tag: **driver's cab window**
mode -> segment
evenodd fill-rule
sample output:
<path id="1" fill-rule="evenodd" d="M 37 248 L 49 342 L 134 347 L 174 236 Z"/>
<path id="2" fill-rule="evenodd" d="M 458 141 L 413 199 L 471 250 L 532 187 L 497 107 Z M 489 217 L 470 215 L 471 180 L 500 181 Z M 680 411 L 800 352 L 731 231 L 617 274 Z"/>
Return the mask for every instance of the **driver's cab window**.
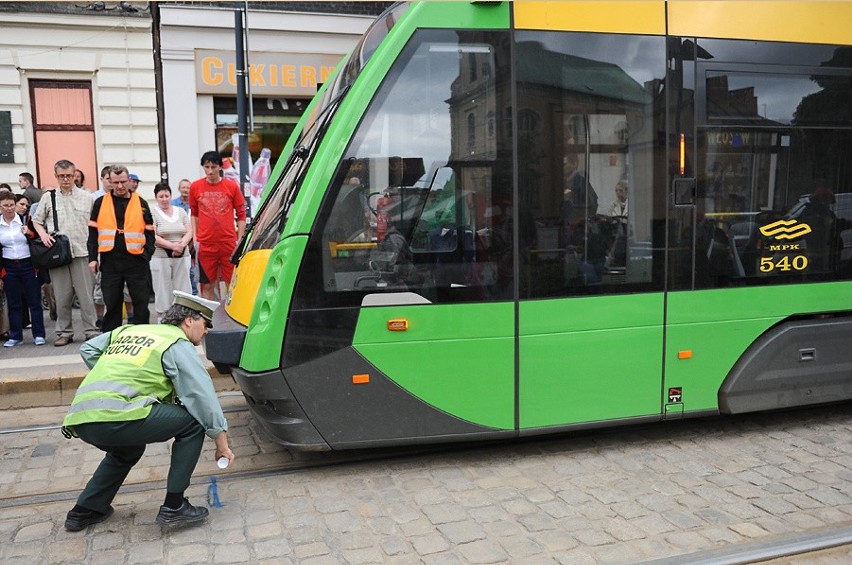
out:
<path id="1" fill-rule="evenodd" d="M 433 302 L 489 299 L 512 295 L 511 183 L 496 179 L 511 179 L 510 108 L 507 85 L 510 77 L 503 32 L 456 32 L 429 29 L 416 34 L 377 93 L 340 164 L 330 193 L 334 196 L 322 230 L 323 290 L 328 293 L 417 292 Z M 471 68 L 486 69 L 490 72 L 471 72 Z M 507 116 L 502 122 L 495 116 Z"/>

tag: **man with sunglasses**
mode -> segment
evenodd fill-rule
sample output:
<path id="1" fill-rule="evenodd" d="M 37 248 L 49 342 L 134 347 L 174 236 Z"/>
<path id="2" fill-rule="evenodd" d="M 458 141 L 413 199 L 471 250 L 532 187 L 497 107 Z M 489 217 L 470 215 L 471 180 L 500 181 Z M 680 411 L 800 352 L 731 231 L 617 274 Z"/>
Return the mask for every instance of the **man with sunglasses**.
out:
<path id="1" fill-rule="evenodd" d="M 155 521 L 163 526 L 178 526 L 200 523 L 208 516 L 207 508 L 194 506 L 183 496 L 201 452 L 205 434 L 216 442 L 215 458 L 235 459 L 229 446 L 226 421 L 208 373 L 201 362 L 195 346 L 200 344 L 212 323 L 213 312 L 219 303 L 174 290 L 174 304 L 164 313 L 161 324 L 124 325 L 84 343 L 80 349 L 82 357 L 91 370 L 81 383 L 63 422 L 63 434 L 70 438 L 75 436 L 107 453 L 67 517 L 64 526 L 69 531 L 78 531 L 108 518 L 113 512 L 112 501 L 131 469 L 141 459 L 147 444 L 173 440 L 166 496 Z"/>

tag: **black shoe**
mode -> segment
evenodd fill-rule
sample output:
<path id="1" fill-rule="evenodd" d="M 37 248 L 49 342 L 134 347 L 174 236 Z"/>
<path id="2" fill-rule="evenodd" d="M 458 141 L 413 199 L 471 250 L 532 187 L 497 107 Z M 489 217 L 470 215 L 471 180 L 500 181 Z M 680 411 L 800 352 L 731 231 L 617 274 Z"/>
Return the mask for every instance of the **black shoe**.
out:
<path id="1" fill-rule="evenodd" d="M 196 507 L 189 503 L 188 499 L 185 498 L 180 508 L 176 509 L 172 509 L 165 506 L 161 506 L 155 521 L 160 525 L 171 526 L 193 524 L 205 520 L 209 512 L 206 507 Z"/>
<path id="2" fill-rule="evenodd" d="M 73 509 L 68 512 L 64 526 L 67 531 L 75 532 L 83 529 L 89 525 L 95 524 L 103 521 L 110 517 L 115 510 L 110 506 L 107 512 L 103 513 L 91 510 L 77 511 Z"/>

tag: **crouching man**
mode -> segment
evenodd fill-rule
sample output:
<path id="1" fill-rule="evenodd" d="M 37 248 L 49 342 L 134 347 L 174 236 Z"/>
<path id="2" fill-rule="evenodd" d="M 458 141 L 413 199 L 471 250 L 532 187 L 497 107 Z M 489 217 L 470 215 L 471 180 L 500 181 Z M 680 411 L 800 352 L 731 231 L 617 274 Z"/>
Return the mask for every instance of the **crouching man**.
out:
<path id="1" fill-rule="evenodd" d="M 68 437 L 75 436 L 105 452 L 105 457 L 67 515 L 64 528 L 69 531 L 77 531 L 106 519 L 114 512 L 111 503 L 133 466 L 141 459 L 147 444 L 173 440 L 165 500 L 156 517 L 156 523 L 168 526 L 201 523 L 208 515 L 208 508 L 192 506 L 184 495 L 201 453 L 205 433 L 216 442 L 215 458 L 235 459 L 228 442 L 226 421 L 210 378 L 194 346 L 200 344 L 212 323 L 212 314 L 218 303 L 175 290 L 174 304 L 164 313 L 161 324 L 126 325 L 86 341 L 80 348 L 82 357 L 90 370 L 78 389 L 63 423 L 63 433 Z"/>

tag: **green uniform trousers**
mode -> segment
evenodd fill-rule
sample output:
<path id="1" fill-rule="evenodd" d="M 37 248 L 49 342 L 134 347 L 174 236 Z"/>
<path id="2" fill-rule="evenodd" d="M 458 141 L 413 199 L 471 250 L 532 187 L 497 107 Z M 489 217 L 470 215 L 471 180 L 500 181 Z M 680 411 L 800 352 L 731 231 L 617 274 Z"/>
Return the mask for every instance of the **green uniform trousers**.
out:
<path id="1" fill-rule="evenodd" d="M 184 406 L 170 404 L 154 404 L 151 412 L 145 419 L 125 422 L 102 422 L 82 424 L 73 427 L 80 439 L 106 452 L 106 455 L 78 498 L 77 504 L 84 508 L 106 513 L 112 501 L 132 468 L 141 458 L 148 444 L 162 442 L 174 438 L 171 453 L 171 462 L 167 482 L 167 492 L 182 493 L 188 488 L 191 476 L 197 464 L 204 441 L 205 431 L 201 424 L 191 416 Z"/>

